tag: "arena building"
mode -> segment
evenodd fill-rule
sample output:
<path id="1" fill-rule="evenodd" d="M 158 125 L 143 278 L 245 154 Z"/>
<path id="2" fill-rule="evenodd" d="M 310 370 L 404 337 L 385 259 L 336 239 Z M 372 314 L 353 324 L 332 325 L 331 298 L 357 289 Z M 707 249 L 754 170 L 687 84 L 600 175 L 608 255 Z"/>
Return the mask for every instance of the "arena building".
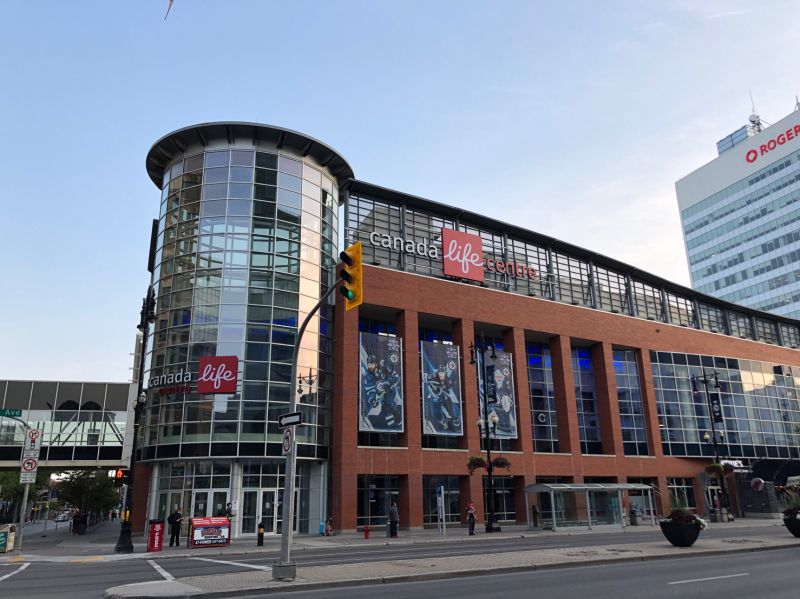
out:
<path id="1" fill-rule="evenodd" d="M 385 524 L 391 503 L 397 503 L 403 529 L 464 520 L 467 500 L 474 500 L 480 521 L 487 517 L 489 478 L 480 461 L 492 452 L 495 521 L 554 525 L 618 523 L 631 509 L 660 514 L 676 499 L 701 512 L 726 503 L 739 514 L 734 474 L 728 474 L 728 500 L 719 479 L 704 473 L 717 454 L 745 471 L 761 463 L 783 464 L 799 457 L 800 322 L 712 298 L 592 252 L 495 219 L 356 180 L 350 166 L 337 152 L 311 137 L 274 127 L 247 123 L 211 123 L 181 129 L 158 140 L 147 157 L 148 172 L 162 194 L 156 267 L 157 319 L 147 363 L 147 405 L 139 436 L 137 480 L 136 519 L 162 517 L 177 505 L 191 516 L 217 515 L 232 503 L 234 535 L 252 535 L 263 521 L 268 535 L 282 532 L 283 466 L 277 417 L 288 410 L 290 393 L 296 393 L 305 424 L 297 429 L 296 532 L 313 532 L 329 516 L 340 531 Z M 290 380 L 291 349 L 300 322 L 332 283 L 340 243 L 361 242 L 364 259 L 364 302 L 356 311 L 325 305 L 302 339 L 297 381 Z"/>

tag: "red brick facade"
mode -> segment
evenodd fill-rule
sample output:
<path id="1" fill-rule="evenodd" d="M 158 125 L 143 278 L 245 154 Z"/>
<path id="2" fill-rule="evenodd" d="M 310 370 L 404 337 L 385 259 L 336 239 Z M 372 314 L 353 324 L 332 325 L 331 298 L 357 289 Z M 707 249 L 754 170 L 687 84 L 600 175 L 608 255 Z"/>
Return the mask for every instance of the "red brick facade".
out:
<path id="1" fill-rule="evenodd" d="M 400 477 L 400 520 L 402 528 L 423 526 L 423 475 L 461 476 L 461 500 L 474 499 L 479 516 L 483 515 L 481 475 L 468 476 L 466 465 L 469 456 L 482 455 L 478 430 L 478 398 L 474 366 L 470 365 L 468 347 L 482 329 L 502 334 L 506 351 L 513 352 L 519 438 L 513 442 L 512 451 L 501 452 L 511 461 L 511 468 L 501 474 L 514 477 L 514 499 L 518 521 L 526 522 L 524 488 L 539 476 L 559 476 L 576 483 L 587 477 L 607 477 L 623 484 L 629 478 L 649 477 L 658 480 L 657 512 L 668 509 L 667 477 L 694 477 L 699 510 L 702 499 L 699 476 L 709 460 L 665 457 L 662 452 L 649 354 L 650 350 L 736 357 L 800 366 L 800 354 L 795 350 L 711 333 L 444 280 L 375 267 L 364 266 L 364 306 L 345 313 L 341 300 L 336 307 L 335 372 L 331 464 L 331 513 L 338 529 L 356 529 L 357 505 L 357 480 L 359 475 L 391 475 Z M 359 377 L 358 315 L 395 320 L 398 336 L 403 338 L 404 364 L 405 431 L 398 447 L 358 447 Z M 450 324 L 454 343 L 462 347 L 462 388 L 464 433 L 457 450 L 422 449 L 418 323 L 433 319 Z M 534 453 L 532 441 L 525 345 L 526 338 L 550 345 L 558 419 L 560 454 Z M 624 456 L 612 355 L 615 348 L 633 349 L 637 353 L 650 456 L 642 457 Z M 604 455 L 581 455 L 571 357 L 572 345 L 590 347 L 594 370 Z"/>

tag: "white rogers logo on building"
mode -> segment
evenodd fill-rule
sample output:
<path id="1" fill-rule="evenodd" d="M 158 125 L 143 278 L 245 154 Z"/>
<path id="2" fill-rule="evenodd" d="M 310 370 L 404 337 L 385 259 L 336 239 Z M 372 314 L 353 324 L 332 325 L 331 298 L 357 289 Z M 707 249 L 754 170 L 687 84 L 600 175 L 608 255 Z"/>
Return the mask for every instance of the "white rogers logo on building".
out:
<path id="1" fill-rule="evenodd" d="M 758 149 L 751 149 L 746 153 L 745 158 L 748 163 L 752 163 L 756 161 L 759 156 L 762 156 L 791 140 L 796 137 L 800 137 L 800 125 L 796 125 L 791 128 L 771 139 L 767 143 L 759 145 Z"/>

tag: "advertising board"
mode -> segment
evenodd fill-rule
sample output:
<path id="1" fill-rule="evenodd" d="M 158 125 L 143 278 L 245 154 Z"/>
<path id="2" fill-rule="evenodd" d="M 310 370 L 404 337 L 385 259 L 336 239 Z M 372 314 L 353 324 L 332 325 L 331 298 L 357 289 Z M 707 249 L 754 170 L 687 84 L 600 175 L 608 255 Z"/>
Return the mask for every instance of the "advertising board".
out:
<path id="1" fill-rule="evenodd" d="M 212 547 L 227 546 L 230 541 L 230 522 L 227 517 L 211 517 L 207 518 L 191 518 L 190 546 L 193 548 Z"/>

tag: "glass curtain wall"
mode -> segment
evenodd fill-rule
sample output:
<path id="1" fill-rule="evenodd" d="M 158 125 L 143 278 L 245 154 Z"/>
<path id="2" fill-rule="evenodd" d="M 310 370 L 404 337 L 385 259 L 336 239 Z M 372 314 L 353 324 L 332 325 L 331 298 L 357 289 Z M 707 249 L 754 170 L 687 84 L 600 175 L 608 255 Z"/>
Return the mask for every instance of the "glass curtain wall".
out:
<path id="1" fill-rule="evenodd" d="M 709 392 L 717 391 L 714 382 L 718 380 L 723 422 L 714 424 L 716 431 L 722 434 L 721 458 L 749 457 L 754 458 L 799 458 L 800 452 L 798 448 L 800 425 L 800 369 L 778 364 L 713 356 L 660 352 L 651 352 L 652 369 L 660 426 L 662 447 L 666 455 L 714 457 L 713 446 L 703 438 L 711 430 L 707 397 L 702 377 L 709 381 Z"/>

